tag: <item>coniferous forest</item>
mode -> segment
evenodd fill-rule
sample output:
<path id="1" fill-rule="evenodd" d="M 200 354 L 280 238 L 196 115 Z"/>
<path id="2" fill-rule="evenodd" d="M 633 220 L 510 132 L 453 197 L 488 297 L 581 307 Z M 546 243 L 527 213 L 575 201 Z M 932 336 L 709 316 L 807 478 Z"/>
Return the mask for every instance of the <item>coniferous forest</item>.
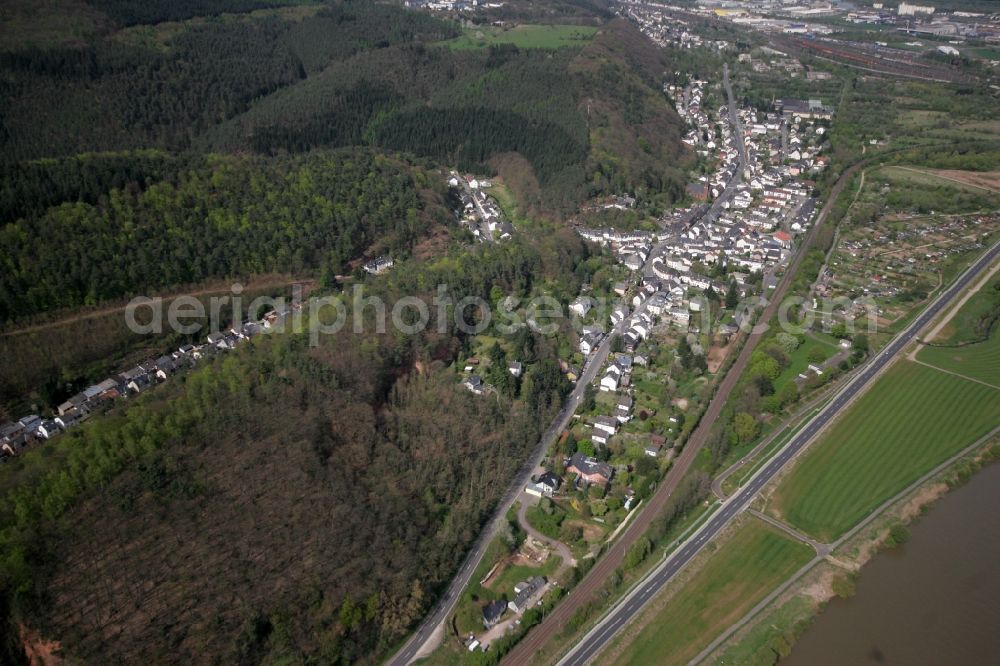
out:
<path id="1" fill-rule="evenodd" d="M 456 22 L 386 2 L 276 0 L 57 0 L 38 13 L 14 3 L 0 27 L 0 333 L 45 341 L 45 327 L 118 305 L 133 297 L 270 274 L 306 281 L 332 294 L 358 279 L 383 297 L 433 296 L 436 284 L 448 284 L 453 298 L 546 295 L 572 300 L 601 258 L 561 223 L 591 197 L 628 192 L 656 207 L 683 196 L 681 123 L 660 90 L 665 58 L 640 32 L 590 0 L 554 2 L 547 12 L 520 0 L 490 11 L 490 20 L 552 19 L 596 26 L 594 38 L 563 48 L 524 49 L 509 45 L 456 51 L 442 44 L 463 32 Z M 0 466 L 0 663 L 28 663 L 24 647 L 51 646 L 74 663 L 376 663 L 407 634 L 434 602 L 570 387 L 557 363 L 559 341 L 523 330 L 506 344 L 526 373 L 486 400 L 460 389 L 451 366 L 472 354 L 474 341 L 450 320 L 423 333 L 342 333 L 311 347 L 305 334 L 270 335 L 213 358 Z M 12 336 L 0 344 L 12 381 L 1 382 L 0 423 L 31 412 L 51 417 L 53 405 L 110 370 L 90 355 L 19 355 Z M 457 226 L 446 182 L 452 167 L 507 181 L 520 214 L 538 220 L 540 229 L 497 244 L 476 244 Z M 364 279 L 359 264 L 382 253 L 394 257 L 397 267 L 385 276 Z M 65 325 L 60 338 L 83 345 L 111 326 L 89 319 L 77 337 Z M 159 355 L 161 341 L 129 341 L 128 354 Z M 37 377 L 46 389 L 22 390 Z"/>

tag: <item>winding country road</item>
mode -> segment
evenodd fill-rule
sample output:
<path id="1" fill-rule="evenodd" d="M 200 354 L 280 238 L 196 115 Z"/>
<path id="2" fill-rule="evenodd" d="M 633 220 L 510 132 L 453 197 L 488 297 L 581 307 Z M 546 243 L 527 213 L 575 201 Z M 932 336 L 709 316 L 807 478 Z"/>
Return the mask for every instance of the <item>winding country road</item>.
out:
<path id="1" fill-rule="evenodd" d="M 976 276 L 1000 256 L 1000 243 L 996 243 L 945 290 L 905 329 L 901 332 L 882 350 L 866 363 L 864 369 L 846 384 L 831 401 L 739 490 L 723 503 L 715 514 L 631 592 L 559 662 L 560 666 L 579 666 L 590 663 L 617 633 L 714 537 L 736 516 L 747 507 L 765 485 L 794 458 L 895 360 L 898 356 Z"/>

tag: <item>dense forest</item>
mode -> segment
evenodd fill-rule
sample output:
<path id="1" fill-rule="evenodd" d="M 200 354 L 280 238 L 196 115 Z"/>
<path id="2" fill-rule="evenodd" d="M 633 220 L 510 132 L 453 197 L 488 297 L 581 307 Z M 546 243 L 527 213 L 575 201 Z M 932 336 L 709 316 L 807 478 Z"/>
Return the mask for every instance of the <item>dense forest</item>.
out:
<path id="1" fill-rule="evenodd" d="M 455 27 L 430 17 L 383 5 L 358 1 L 319 8 L 314 14 L 299 21 L 277 15 L 232 17 L 198 22 L 176 33 L 168 32 L 162 48 L 152 47 L 135 35 L 95 40 L 81 47 L 32 48 L 0 52 L 0 98 L 6 101 L 0 113 L 0 141 L 5 161 L 65 155 L 85 151 L 143 148 L 183 149 L 206 129 L 249 108 L 256 100 L 299 81 L 333 61 L 367 49 L 380 49 L 399 43 L 446 38 L 455 35 Z M 173 3 L 121 3 L 130 7 L 170 7 Z"/>
<path id="2" fill-rule="evenodd" d="M 530 369 L 512 398 L 476 397 L 457 386 L 446 366 L 467 344 L 451 322 L 441 331 L 434 322 L 416 336 L 339 334 L 310 347 L 306 335 L 267 336 L 149 394 L 119 413 L 114 412 L 4 466 L 0 485 L 4 490 L 2 584 L 16 616 L 60 639 L 66 653 L 90 662 L 157 661 L 168 656 L 225 663 L 286 659 L 346 663 L 369 659 L 397 641 L 428 607 L 569 387 L 553 359 L 552 340 L 521 331 L 516 347 Z M 420 293 L 455 272 L 465 278 L 450 283 L 452 296 L 490 296 L 492 289 L 527 294 L 537 288 L 576 291 L 588 250 L 573 234 L 561 231 L 536 248 L 529 244 L 487 245 L 389 274 L 397 278 L 371 285 L 383 294 Z"/>
<path id="3" fill-rule="evenodd" d="M 151 151 L 137 151 L 129 153 L 94 153 L 62 158 L 31 161 L 14 165 L 0 163 L 0 225 L 14 222 L 23 217 L 39 217 L 49 208 L 65 202 L 80 202 L 95 204 L 112 189 L 143 189 L 176 173 L 183 165 L 184 161 L 166 153 Z"/>
<path id="4" fill-rule="evenodd" d="M 195 338 L 136 339 L 124 333 L 113 308 L 132 296 L 197 287 L 207 293 L 236 279 L 249 281 L 248 293 L 284 293 L 298 277 L 331 293 L 348 274 L 385 298 L 432 295 L 445 283 L 452 298 L 549 295 L 568 303 L 607 259 L 557 222 L 594 194 L 629 192 L 654 205 L 675 200 L 683 190 L 680 121 L 660 90 L 669 63 L 632 25 L 612 18 L 601 0 L 513 1 L 486 16 L 598 25 L 594 39 L 558 49 L 451 49 L 439 43 L 461 34 L 458 24 L 394 5 L 362 1 L 234 0 L 53 0 L 68 23 L 17 9 L 10 24 L 24 35 L 0 45 L 0 308 L 5 368 L 0 415 L 18 418 L 22 405 L 49 417 L 51 403 L 163 347 Z M 430 326 L 418 333 L 343 333 L 311 346 L 305 334 L 265 335 L 189 370 L 0 465 L 0 663 L 22 663 L 21 646 L 44 644 L 81 663 L 374 663 L 403 638 L 439 595 L 487 516 L 570 388 L 556 361 L 569 330 L 545 338 L 523 330 L 505 342 L 506 353 L 526 365 L 517 382 L 497 363 L 495 394 L 476 396 L 460 388 L 453 366 L 473 353 L 474 341 L 432 308 Z M 518 214 L 540 219 L 505 243 L 474 244 L 454 226 L 445 167 L 503 176 L 517 198 Z M 397 260 L 391 272 L 373 279 L 357 269 L 361 259 L 385 253 Z M 96 312 L 77 327 L 80 307 Z"/>
<path id="5" fill-rule="evenodd" d="M 590 43 L 579 49 L 566 48 L 550 51 L 503 45 L 480 50 L 453 51 L 417 43 L 361 52 L 332 64 L 320 73 L 269 96 L 246 112 L 206 132 L 197 144 L 205 149 L 236 150 L 246 146 L 268 153 L 365 142 L 377 146 L 431 156 L 468 170 L 505 173 L 496 157 L 515 151 L 526 159 L 541 189 L 535 197 L 518 190 L 521 206 L 542 214 L 570 214 L 588 196 L 627 191 L 654 202 L 666 204 L 678 200 L 683 194 L 685 158 L 679 144 L 680 121 L 660 91 L 667 64 L 662 54 L 626 21 L 606 24 Z"/>
<path id="6" fill-rule="evenodd" d="M 354 1 L 249 14 L 228 14 L 170 28 L 130 29 L 78 46 L 42 46 L 0 51 L 0 160 L 9 163 L 94 151 L 125 150 L 301 152 L 319 147 L 374 146 L 427 156 L 471 170 L 490 172 L 510 162 L 497 158 L 516 152 L 526 158 L 541 189 L 535 196 L 519 190 L 522 207 L 543 214 L 570 215 L 587 196 L 626 191 L 666 204 L 682 196 L 680 121 L 661 93 L 662 76 L 669 66 L 661 53 L 628 21 L 607 22 L 590 43 L 562 49 L 519 49 L 511 45 L 456 51 L 433 44 L 459 34 L 455 24 L 393 6 Z M 189 1 L 170 8 L 122 1 L 93 3 L 107 11 L 119 25 L 182 18 L 207 3 Z M 232 4 L 237 8 L 273 4 L 248 0 Z"/>
<path id="7" fill-rule="evenodd" d="M 364 252 L 384 250 L 401 257 L 434 225 L 449 222 L 441 179 L 392 158 L 354 151 L 337 153 L 316 153 L 278 159 L 212 158 L 199 168 L 180 172 L 174 182 L 164 179 L 145 189 L 113 189 L 93 203 L 66 203 L 0 229 L 0 243 L 6 249 L 0 263 L 0 320 L 47 310 L 94 304 L 138 293 L 148 294 L 176 285 L 195 284 L 210 279 L 276 272 L 298 274 L 322 267 L 337 274 Z"/>

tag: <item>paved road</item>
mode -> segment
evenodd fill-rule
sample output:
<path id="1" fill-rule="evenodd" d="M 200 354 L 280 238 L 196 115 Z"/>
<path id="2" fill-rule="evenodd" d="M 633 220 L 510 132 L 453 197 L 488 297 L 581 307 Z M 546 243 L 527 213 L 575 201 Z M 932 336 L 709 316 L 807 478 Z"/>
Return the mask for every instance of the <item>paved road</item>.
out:
<path id="1" fill-rule="evenodd" d="M 404 666 L 413 661 L 439 625 L 445 623 L 455 607 L 462 591 L 468 584 L 499 525 L 525 485 L 529 482 L 532 472 L 542 461 L 550 445 L 557 435 L 567 427 L 582 399 L 585 387 L 593 381 L 607 359 L 612 338 L 626 331 L 635 315 L 645 310 L 645 302 L 635 312 L 613 329 L 587 361 L 574 389 L 556 418 L 546 431 L 530 457 L 520 469 L 514 482 L 508 490 L 490 521 L 480 534 L 445 594 L 407 642 L 387 663 L 391 666 Z M 724 202 L 732 197 L 738 184 L 742 182 L 743 168 L 747 158 L 742 129 L 730 85 L 727 65 L 724 71 L 724 85 L 729 96 L 729 111 L 740 157 L 736 172 L 721 195 L 704 211 L 703 215 L 718 215 Z M 642 271 L 647 273 L 653 259 L 659 254 L 653 251 Z M 643 513 L 651 513 L 648 507 Z"/>
<path id="2" fill-rule="evenodd" d="M 865 368 L 847 384 L 840 391 L 781 451 L 757 472 L 744 487 L 723 503 L 717 513 L 639 585 L 559 662 L 560 666 L 578 666 L 590 663 L 616 633 L 693 558 L 697 555 L 708 541 L 715 536 L 740 512 L 745 509 L 765 485 L 786 465 L 861 392 L 865 389 L 943 308 L 969 284 L 974 277 L 1000 255 L 1000 243 L 997 243 L 930 304 L 921 315 L 866 364 Z"/>
<path id="3" fill-rule="evenodd" d="M 664 479 L 641 511 L 582 580 L 570 591 L 569 595 L 548 614 L 541 624 L 528 633 L 505 657 L 501 663 L 517 666 L 531 663 L 539 650 L 559 633 L 575 612 L 590 602 L 621 563 L 629 547 L 646 532 L 653 521 L 663 510 L 693 464 L 700 450 L 708 440 L 712 423 L 720 417 L 722 410 L 745 367 L 749 364 L 751 354 L 765 331 L 752 331 L 738 357 L 719 385 L 717 392 L 704 413 L 698 426 L 692 433 Z M 815 231 L 814 227 L 787 269 L 786 273 L 763 312 L 762 321 L 769 321 L 775 314 L 781 299 L 789 286 Z M 736 106 L 728 82 L 728 70 L 724 74 L 724 84 L 729 95 L 730 121 L 736 123 L 735 132 L 739 137 L 743 134 L 736 112 Z M 733 181 L 741 177 L 745 149 L 740 152 L 741 162 Z M 828 203 L 819 217 L 820 222 L 833 205 Z M 726 191 L 731 192 L 735 189 L 734 185 Z M 723 201 L 723 194 L 716 203 Z"/>
<path id="4" fill-rule="evenodd" d="M 482 559 L 494 534 L 524 487 L 528 483 L 533 472 L 542 462 L 551 443 L 569 424 L 583 397 L 586 386 L 592 382 L 607 360 L 613 338 L 624 333 L 629 327 L 635 316 L 646 309 L 645 303 L 610 332 L 587 360 L 575 387 L 565 401 L 563 407 L 545 432 L 529 458 L 519 469 L 514 481 L 503 497 L 492 517 L 480 534 L 444 595 L 406 643 L 387 663 L 393 666 L 403 666 L 412 662 L 438 626 L 444 624 L 453 611 L 462 591 L 469 583 L 472 575 Z"/>

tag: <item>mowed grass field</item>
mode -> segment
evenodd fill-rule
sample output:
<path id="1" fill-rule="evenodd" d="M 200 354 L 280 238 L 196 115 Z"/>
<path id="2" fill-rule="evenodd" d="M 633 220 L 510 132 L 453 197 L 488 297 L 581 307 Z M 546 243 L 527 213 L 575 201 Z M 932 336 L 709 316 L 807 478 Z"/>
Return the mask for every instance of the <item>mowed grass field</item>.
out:
<path id="1" fill-rule="evenodd" d="M 918 360 L 940 368 L 995 385 L 1000 387 L 1000 325 L 994 323 L 987 340 L 959 346 L 929 346 L 922 349 L 917 356 Z M 956 345 L 981 338 L 983 333 L 976 328 L 977 323 L 992 312 L 1000 299 L 1000 275 L 996 275 L 966 302 L 934 341 L 939 344 Z"/>
<path id="2" fill-rule="evenodd" d="M 887 371 L 870 390 L 849 408 L 818 442 L 814 443 L 788 477 L 781 481 L 768 510 L 823 542 L 830 542 L 856 524 L 884 501 L 902 490 L 932 468 L 1000 424 L 1000 391 L 929 367 L 907 361 L 900 361 Z"/>
<path id="3" fill-rule="evenodd" d="M 745 524 L 707 560 L 705 564 L 635 637 L 617 659 L 616 664 L 661 666 L 667 664 L 685 664 L 727 627 L 745 614 L 774 588 L 808 562 L 814 555 L 813 548 L 791 539 L 758 519 L 754 518 Z"/>
<path id="4" fill-rule="evenodd" d="M 1000 336 L 995 329 L 990 338 L 986 341 L 958 347 L 925 347 L 916 355 L 919 361 L 1000 387 Z"/>
<path id="5" fill-rule="evenodd" d="M 450 48 L 457 49 L 482 48 L 499 44 L 512 44 L 520 48 L 528 49 L 532 48 L 553 49 L 570 46 L 581 46 L 589 42 L 597 31 L 597 27 L 569 25 L 545 25 L 523 24 L 511 28 L 483 27 L 467 29 L 462 36 L 440 43 Z"/>

